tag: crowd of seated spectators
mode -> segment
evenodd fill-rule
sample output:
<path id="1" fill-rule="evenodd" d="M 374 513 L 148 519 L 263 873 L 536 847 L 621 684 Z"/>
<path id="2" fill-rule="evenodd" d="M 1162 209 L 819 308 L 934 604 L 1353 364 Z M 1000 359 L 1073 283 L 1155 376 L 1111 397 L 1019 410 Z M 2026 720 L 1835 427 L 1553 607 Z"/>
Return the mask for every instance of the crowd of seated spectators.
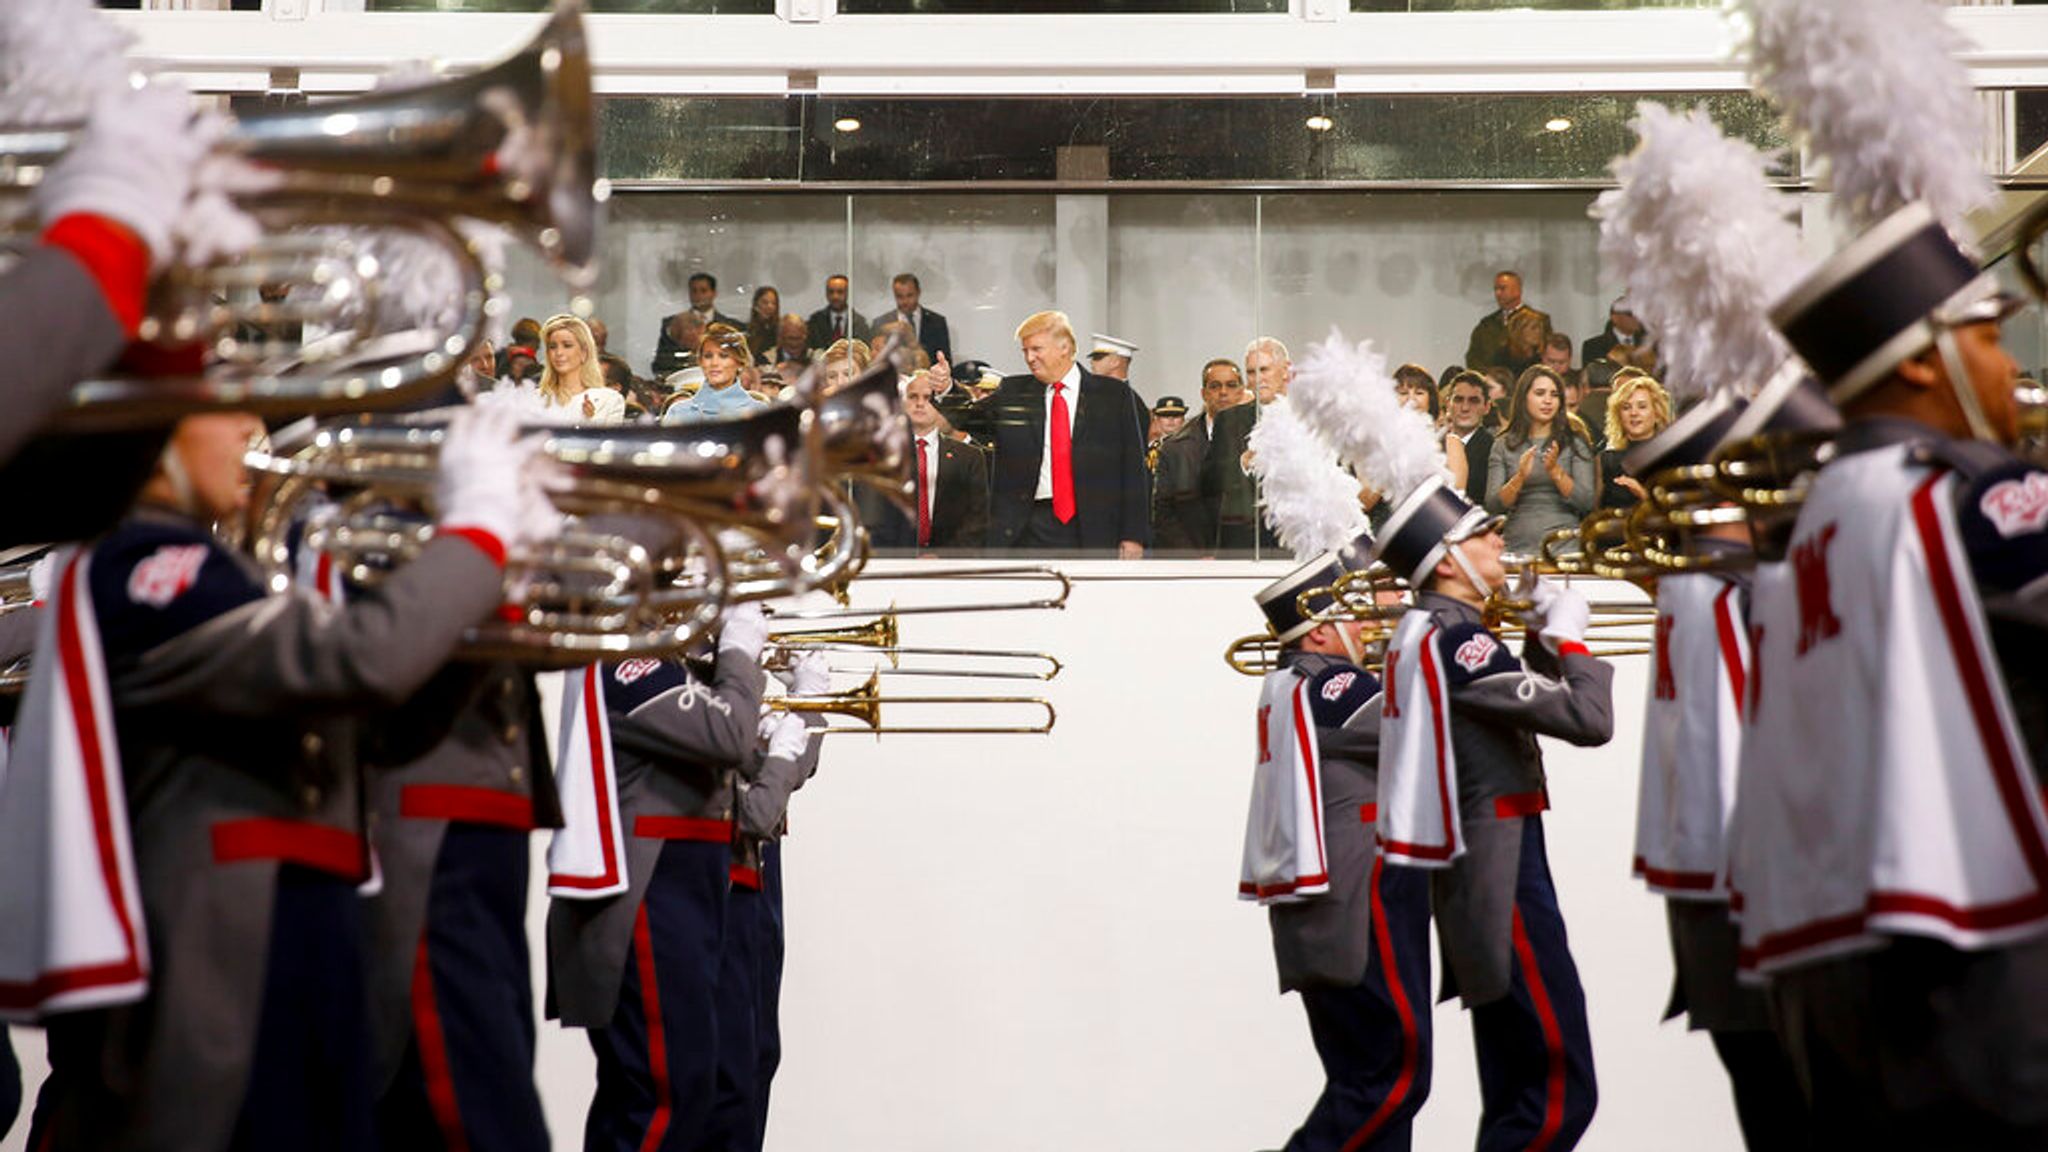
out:
<path id="1" fill-rule="evenodd" d="M 1285 344 L 1265 336 L 1203 365 L 1193 405 L 1169 394 L 1148 409 L 1126 384 L 1135 345 L 1098 335 L 1083 370 L 1077 342 L 1062 313 L 1038 313 L 1017 330 L 1031 373 L 1004 378 L 979 360 L 955 362 L 946 317 L 925 307 L 915 274 L 894 277 L 891 307 L 870 317 L 851 307 L 849 278 L 835 274 L 824 283 L 824 306 L 806 315 L 786 310 L 775 286 L 757 287 L 745 318 L 720 313 L 716 277 L 700 272 L 689 280 L 690 306 L 666 318 L 646 376 L 608 347 L 604 322 L 565 316 L 517 322 L 503 351 L 481 353 L 476 374 L 536 383 L 547 403 L 584 422 L 656 421 L 672 425 L 732 416 L 773 401 L 806 372 L 817 371 L 826 389 L 853 380 L 892 342 L 918 453 L 915 492 L 909 509 L 860 494 L 878 550 L 941 555 L 1029 549 L 1175 557 L 1282 556 L 1263 520 L 1247 442 L 1261 407 L 1285 395 L 1293 370 Z M 1596 508 L 1631 506 L 1645 493 L 1619 466 L 1627 448 L 1664 430 L 1675 414 L 1659 382 L 1654 342 L 1619 299 L 1602 333 L 1577 345 L 1521 299 L 1520 276 L 1505 271 L 1494 279 L 1497 310 L 1475 326 L 1465 363 L 1437 370 L 1407 362 L 1393 373 L 1401 402 L 1427 414 L 1439 431 L 1451 483 L 1505 517 L 1509 550 L 1531 553 L 1547 531 L 1577 523 Z M 1045 446 L 1061 378 L 1072 385 L 1078 500 L 1069 499 L 1068 520 L 1049 520 Z M 1036 441 L 1009 440 L 1010 468 L 996 459 L 1006 430 L 1029 424 Z M 1392 511 L 1378 493 L 1361 488 L 1361 502 L 1377 525 Z M 1118 463 L 1135 450 L 1142 468 Z"/>

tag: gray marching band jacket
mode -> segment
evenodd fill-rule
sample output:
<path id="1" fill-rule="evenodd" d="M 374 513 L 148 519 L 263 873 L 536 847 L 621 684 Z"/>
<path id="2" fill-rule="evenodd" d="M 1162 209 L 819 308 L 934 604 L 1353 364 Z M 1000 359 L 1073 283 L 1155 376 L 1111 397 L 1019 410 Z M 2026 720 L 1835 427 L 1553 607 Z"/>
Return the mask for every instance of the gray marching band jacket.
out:
<path id="1" fill-rule="evenodd" d="M 368 966 L 374 1060 L 373 1088 L 381 1094 L 399 1070 L 412 1028 L 411 989 L 418 945 L 425 926 L 431 881 L 445 833 L 451 820 L 527 829 L 560 827 L 560 809 L 532 676 L 511 664 L 452 664 L 429 682 L 400 713 L 385 719 L 369 752 L 371 763 L 369 821 L 384 883 L 367 908 Z"/>
<path id="2" fill-rule="evenodd" d="M 1377 679 L 1341 657 L 1292 651 L 1282 662 L 1310 682 L 1318 707 L 1316 737 L 1322 772 L 1325 849 L 1330 891 L 1302 902 L 1274 904 L 1267 910 L 1282 993 L 1312 986 L 1353 987 L 1363 980 L 1371 953 L 1371 876 L 1374 864 L 1373 823 L 1360 815 L 1376 804 L 1381 693 Z M 1350 713 L 1338 727 L 1324 724 L 1323 691 L 1330 688 L 1339 705 L 1334 711 Z"/>
<path id="3" fill-rule="evenodd" d="M 1547 807 L 1544 767 L 1536 736 L 1551 736 L 1582 747 L 1603 744 L 1612 735 L 1611 666 L 1584 653 L 1557 657 L 1532 635 L 1518 661 L 1485 626 L 1477 608 L 1432 591 L 1417 596 L 1417 606 L 1431 613 L 1440 629 L 1438 643 L 1449 686 L 1450 728 L 1458 771 L 1458 805 L 1468 851 L 1449 868 L 1432 872 L 1432 904 L 1444 955 L 1444 997 L 1457 994 L 1468 1007 L 1487 1004 L 1509 993 L 1512 967 L 1512 923 L 1525 820 Z"/>
<path id="4" fill-rule="evenodd" d="M 10 359 L 5 397 L 10 416 L 0 423 L 0 463 L 9 459 L 62 404 L 76 382 L 90 378 L 121 354 L 127 338 L 90 274 L 76 257 L 61 249 L 41 246 L 30 249 L 0 281 L 0 339 L 7 348 L 36 350 L 33 355 L 19 355 Z"/>
<path id="5" fill-rule="evenodd" d="M 736 812 L 735 866 L 759 872 L 764 845 L 780 838 L 786 830 L 786 816 L 791 795 L 815 773 L 821 750 L 821 737 L 814 735 L 804 753 L 794 760 L 779 757 L 753 756 L 741 769 L 741 777 L 736 783 Z M 823 729 L 828 722 L 817 713 L 803 713 L 802 719 L 807 728 Z"/>
<path id="6" fill-rule="evenodd" d="M 145 1052 L 142 1067 L 109 1072 L 124 1093 L 116 1101 L 92 1100 L 92 1115 L 71 1117 L 92 1130 L 66 1146 L 183 1149 L 226 1146 L 247 1084 L 261 1009 L 276 880 L 282 858 L 345 875 L 366 875 L 358 754 L 358 721 L 368 713 L 402 704 L 448 659 L 466 626 L 489 615 L 500 597 L 500 569 L 478 547 L 458 538 L 436 540 L 376 589 L 341 608 L 303 590 L 268 595 L 252 563 L 220 546 L 204 526 L 174 513 L 140 508 L 95 547 L 91 579 L 118 728 L 131 834 L 153 965 L 149 998 L 108 1012 L 105 1054 Z M 166 561 L 183 572 L 165 581 Z"/>
<path id="7" fill-rule="evenodd" d="M 729 843 L 734 800 L 733 773 L 754 757 L 765 675 L 756 658 L 736 650 L 720 650 L 709 686 L 694 676 L 680 660 L 630 660 L 600 667 L 609 715 L 629 887 L 625 893 L 599 900 L 552 899 L 547 922 L 549 963 L 548 1014 L 573 1027 L 604 1027 L 613 1020 L 635 922 L 667 838 L 642 821 L 676 819 L 726 822 Z"/>

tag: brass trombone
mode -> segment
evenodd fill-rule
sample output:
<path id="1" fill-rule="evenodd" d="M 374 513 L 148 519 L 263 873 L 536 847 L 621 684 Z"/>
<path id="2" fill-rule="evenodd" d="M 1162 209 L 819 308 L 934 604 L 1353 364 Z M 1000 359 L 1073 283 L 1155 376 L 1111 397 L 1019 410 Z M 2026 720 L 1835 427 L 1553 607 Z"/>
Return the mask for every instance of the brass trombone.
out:
<path id="1" fill-rule="evenodd" d="M 1748 515 L 1742 508 L 1729 504 L 1713 485 L 1720 471 L 1712 464 L 1680 466 L 1653 475 L 1644 482 L 1647 496 L 1630 514 L 1627 529 L 1632 548 L 1648 564 L 1660 571 L 1683 573 L 1743 570 L 1754 565 L 1754 553 L 1744 550 L 1717 553 L 1704 551 L 1695 546 L 1696 533 L 1713 527 L 1747 522 Z"/>
<path id="2" fill-rule="evenodd" d="M 888 612 L 865 624 L 836 628 L 783 630 L 770 634 L 769 669 L 786 668 L 801 652 L 856 652 L 886 657 L 887 667 L 870 670 L 885 675 L 958 678 L 1053 680 L 1064 667 L 1058 659 L 1047 653 L 1026 651 L 902 645 L 896 614 Z M 986 669 L 965 667 L 903 668 L 901 658 L 926 656 L 1011 661 L 1021 665 L 1017 670 Z M 1035 671 L 1021 667 L 1027 664 L 1040 665 Z"/>
<path id="3" fill-rule="evenodd" d="M 1013 565 L 930 571 L 863 573 L 858 578 L 864 583 L 908 581 L 992 581 L 1041 583 L 1050 586 L 1045 595 L 1004 600 L 966 602 L 953 604 L 891 605 L 887 611 L 896 616 L 1003 611 L 1063 609 L 1071 591 L 1071 580 L 1058 570 L 1047 566 Z M 771 620 L 827 620 L 874 616 L 876 610 L 847 607 L 844 584 L 835 588 L 827 587 L 842 602 L 840 607 L 813 609 L 769 609 Z"/>
<path id="4" fill-rule="evenodd" d="M 1505 638 L 1526 638 L 1525 616 L 1535 610 L 1534 587 L 1540 575 L 1559 574 L 1568 578 L 1581 572 L 1558 572 L 1534 557 L 1503 555 L 1503 564 L 1517 575 L 1510 585 L 1495 589 L 1482 607 L 1482 618 L 1487 625 Z M 1589 631 L 1629 630 L 1627 635 L 1587 644 L 1591 654 L 1604 658 L 1650 654 L 1650 638 L 1636 631 L 1653 624 L 1657 612 L 1654 604 L 1626 601 L 1599 600 L 1590 602 L 1591 616 Z"/>
<path id="5" fill-rule="evenodd" d="M 843 692 L 808 696 L 786 695 L 765 699 L 764 706 L 777 712 L 839 715 L 855 720 L 860 727 L 829 726 L 816 730 L 825 734 L 846 733 L 881 735 L 933 734 L 1049 734 L 1057 720 L 1053 705 L 1043 698 L 1016 696 L 884 696 L 879 687 L 879 674 L 872 674 L 860 687 Z M 883 709 L 904 706 L 959 706 L 963 705 L 990 705 L 1028 707 L 1042 710 L 1042 723 L 1006 725 L 884 725 Z"/>
<path id="6" fill-rule="evenodd" d="M 490 69 L 434 85 L 241 115 L 218 146 L 279 176 L 278 187 L 237 197 L 240 205 L 273 229 L 324 228 L 392 230 L 422 239 L 456 267 L 459 319 L 446 331 L 376 332 L 372 326 L 380 271 L 352 237 L 269 236 L 238 263 L 168 273 L 157 285 L 143 340 L 208 341 L 216 359 L 201 374 L 179 378 L 110 377 L 80 384 L 53 426 L 65 429 L 154 426 L 200 410 L 237 409 L 269 416 L 338 413 L 399 404 L 430 392 L 455 375 L 480 337 L 499 286 L 453 220 L 465 218 L 503 225 L 543 252 L 577 286 L 591 282 L 602 185 L 597 179 L 590 62 L 581 21 L 581 0 L 562 0 L 555 14 L 526 48 Z M 81 127 L 0 128 L 0 189 L 26 190 L 72 146 Z M 239 344 L 232 335 L 238 323 L 265 324 L 312 318 L 344 330 L 339 337 L 282 351 L 268 343 Z M 330 307 L 306 314 L 272 305 L 223 307 L 215 298 L 277 281 L 310 284 Z"/>

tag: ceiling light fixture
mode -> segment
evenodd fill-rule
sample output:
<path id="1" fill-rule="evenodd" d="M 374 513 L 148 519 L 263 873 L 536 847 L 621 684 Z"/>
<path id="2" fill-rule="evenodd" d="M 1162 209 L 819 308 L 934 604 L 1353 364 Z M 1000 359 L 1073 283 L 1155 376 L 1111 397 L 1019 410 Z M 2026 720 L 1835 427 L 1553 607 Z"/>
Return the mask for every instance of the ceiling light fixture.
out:
<path id="1" fill-rule="evenodd" d="M 1317 132 L 1326 132 L 1334 128 L 1334 121 L 1327 115 L 1318 113 L 1308 117 L 1305 122 L 1306 129 Z"/>
<path id="2" fill-rule="evenodd" d="M 834 127 L 837 131 L 845 133 L 853 133 L 859 131 L 862 126 L 860 119 L 848 116 L 839 118 L 834 121 Z"/>
<path id="3" fill-rule="evenodd" d="M 1555 117 L 1545 122 L 1544 127 L 1548 132 L 1559 133 L 1567 131 L 1574 126 L 1572 120 L 1564 117 Z"/>

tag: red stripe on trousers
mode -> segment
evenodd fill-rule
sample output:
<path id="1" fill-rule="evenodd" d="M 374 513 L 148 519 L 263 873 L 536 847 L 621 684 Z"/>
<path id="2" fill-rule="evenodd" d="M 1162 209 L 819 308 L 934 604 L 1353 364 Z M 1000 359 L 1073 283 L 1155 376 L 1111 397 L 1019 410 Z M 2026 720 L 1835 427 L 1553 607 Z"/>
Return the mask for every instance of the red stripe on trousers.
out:
<path id="1" fill-rule="evenodd" d="M 437 1125 L 450 1152 L 467 1152 L 469 1145 L 461 1117 L 440 1018 L 436 1004 L 426 935 L 423 929 L 417 948 L 411 993 L 415 1036 L 419 1051 L 426 1094 Z"/>
<path id="2" fill-rule="evenodd" d="M 1354 1152 L 1379 1134 L 1405 1100 L 1416 1076 L 1419 1039 L 1415 1018 L 1401 979 L 1380 891 L 1384 858 L 1375 857 L 1371 876 L 1369 899 L 1373 933 L 1377 942 L 1382 971 L 1399 1021 L 1401 1032 L 1400 1069 L 1395 1084 L 1366 1123 L 1341 1146 L 1340 1152 Z"/>
<path id="3" fill-rule="evenodd" d="M 1523 970 L 1524 979 L 1538 1017 L 1547 1057 L 1544 1121 L 1538 1133 L 1528 1146 L 1528 1152 L 1543 1152 L 1563 1126 L 1566 1080 L 1566 1057 L 1559 1025 L 1523 924 L 1519 907 L 1512 915 L 1513 946 Z"/>
<path id="4" fill-rule="evenodd" d="M 636 916 L 634 939 L 648 1047 L 649 1067 L 655 1093 L 656 1105 L 640 1147 L 642 1152 L 656 1152 L 663 1142 L 672 1117 L 673 1101 L 671 1097 L 665 1034 L 646 906 L 644 901 Z"/>

